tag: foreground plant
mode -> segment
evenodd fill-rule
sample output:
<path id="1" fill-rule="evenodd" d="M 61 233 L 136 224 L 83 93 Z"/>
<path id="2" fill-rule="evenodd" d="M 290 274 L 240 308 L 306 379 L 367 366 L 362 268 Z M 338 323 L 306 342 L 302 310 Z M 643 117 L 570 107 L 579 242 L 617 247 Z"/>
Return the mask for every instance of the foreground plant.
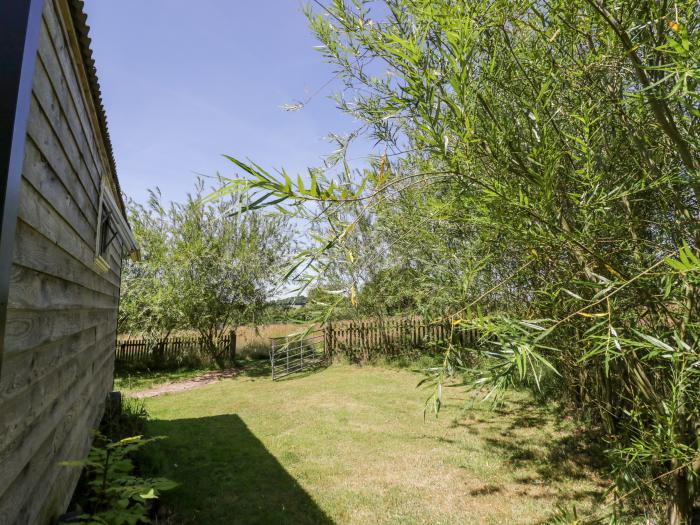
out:
<path id="1" fill-rule="evenodd" d="M 351 173 L 347 163 L 339 163 L 339 172 L 312 170 L 307 180 L 274 175 L 253 164 L 235 161 L 245 175 L 231 181 L 229 189 L 249 191 L 253 207 L 290 202 L 328 220 L 306 266 L 322 277 L 331 273 L 354 305 L 371 283 L 359 269 L 370 264 L 402 278 L 402 289 L 411 289 L 419 307 L 451 319 L 455 330 L 477 327 L 484 335 L 480 349 L 490 366 L 481 371 L 478 385 L 497 389 L 521 384 L 568 403 L 601 429 L 608 446 L 618 505 L 664 506 L 670 524 L 689 523 L 700 484 L 700 325 L 700 237 L 700 4 L 694 0 L 473 0 L 318 1 L 308 15 L 324 56 L 335 67 L 346 88 L 337 97 L 339 107 L 363 123 L 353 136 L 371 135 L 384 150 L 364 173 Z M 369 215 L 377 236 L 375 253 L 357 253 L 358 225 Z M 454 368 L 452 347 L 445 348 L 445 371 Z M 439 409 L 441 371 L 432 405 Z M 347 139 L 333 160 L 344 160 Z"/>
<path id="2" fill-rule="evenodd" d="M 129 437 L 115 442 L 110 442 L 101 434 L 97 432 L 91 452 L 86 459 L 62 462 L 63 466 L 85 469 L 89 491 L 86 508 L 80 510 L 80 518 L 88 523 L 104 525 L 133 525 L 139 523 L 150 523 L 150 515 L 153 500 L 157 499 L 161 492 L 175 488 L 177 484 L 165 478 L 141 478 L 134 473 L 134 464 L 129 456 L 145 445 L 162 438 L 144 438 L 140 436 Z"/>

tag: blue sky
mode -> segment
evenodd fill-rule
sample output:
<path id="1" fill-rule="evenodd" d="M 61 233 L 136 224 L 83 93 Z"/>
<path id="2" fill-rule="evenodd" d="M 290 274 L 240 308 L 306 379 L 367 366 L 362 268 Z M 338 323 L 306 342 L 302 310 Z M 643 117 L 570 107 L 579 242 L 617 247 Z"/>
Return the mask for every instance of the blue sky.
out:
<path id="1" fill-rule="evenodd" d="M 330 132 L 347 133 L 357 124 L 337 109 L 329 97 L 338 86 L 337 80 L 318 95 L 300 112 L 284 112 L 279 106 L 306 98 L 334 76 L 332 66 L 323 62 L 298 0 L 146 0 L 86 0 L 85 6 L 120 182 L 125 193 L 138 201 L 145 201 L 147 188 L 160 187 L 166 200 L 181 200 L 193 187 L 195 173 L 233 175 L 232 166 L 221 154 L 248 157 L 267 168 L 285 168 L 292 172 L 303 171 L 306 166 L 319 164 L 321 156 L 334 148 L 322 138 Z M 367 154 L 358 146 L 352 155 Z"/>

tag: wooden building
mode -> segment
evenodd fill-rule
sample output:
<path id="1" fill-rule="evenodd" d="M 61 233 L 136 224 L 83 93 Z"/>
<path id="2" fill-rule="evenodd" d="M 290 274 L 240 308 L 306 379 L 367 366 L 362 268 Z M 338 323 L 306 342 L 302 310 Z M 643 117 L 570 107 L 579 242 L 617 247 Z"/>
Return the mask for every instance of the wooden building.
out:
<path id="1" fill-rule="evenodd" d="M 0 5 L 0 199 L 2 215 L 0 247 L 0 524 L 49 523 L 67 508 L 78 476 L 76 470 L 60 466 L 60 461 L 85 457 L 112 383 L 122 260 L 137 250 L 125 214 L 88 39 L 82 0 L 1 0 Z"/>

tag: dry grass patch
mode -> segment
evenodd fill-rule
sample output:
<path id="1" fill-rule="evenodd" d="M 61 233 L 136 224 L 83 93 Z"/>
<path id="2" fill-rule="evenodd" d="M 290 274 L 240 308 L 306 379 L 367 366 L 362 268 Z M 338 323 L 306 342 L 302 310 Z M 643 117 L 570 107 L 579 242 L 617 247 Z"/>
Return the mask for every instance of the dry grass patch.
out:
<path id="1" fill-rule="evenodd" d="M 151 432 L 170 436 L 151 451 L 153 464 L 159 473 L 181 482 L 182 486 L 165 498 L 184 523 L 433 523 L 540 523 L 554 513 L 558 505 L 577 506 L 580 514 L 592 509 L 602 497 L 605 483 L 596 477 L 590 454 L 583 450 L 580 434 L 570 421 L 559 419 L 554 412 L 533 403 L 525 394 L 513 394 L 502 408 L 495 412 L 484 406 L 472 406 L 463 388 L 451 388 L 441 417 L 422 419 L 426 391 L 415 388 L 420 376 L 407 371 L 338 365 L 305 377 L 273 383 L 265 377 L 240 377 L 191 391 L 147 400 L 147 406 L 152 415 Z"/>
<path id="2" fill-rule="evenodd" d="M 236 330 L 237 338 L 237 348 L 238 352 L 241 357 L 258 357 L 268 355 L 270 348 L 270 338 L 286 336 L 304 330 L 309 325 L 305 325 L 286 323 L 288 324 L 270 324 L 258 326 L 249 325 L 240 327 Z"/>

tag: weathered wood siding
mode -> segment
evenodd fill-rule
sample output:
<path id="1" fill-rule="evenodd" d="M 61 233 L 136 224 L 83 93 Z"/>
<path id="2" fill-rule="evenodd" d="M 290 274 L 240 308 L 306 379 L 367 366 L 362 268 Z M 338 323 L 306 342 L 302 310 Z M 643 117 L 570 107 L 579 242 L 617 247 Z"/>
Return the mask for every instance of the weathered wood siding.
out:
<path id="1" fill-rule="evenodd" d="M 101 176 L 111 173 L 107 151 L 98 123 L 67 0 L 45 0 L 27 135 L 20 204 L 15 241 L 3 364 L 0 376 L 0 521 L 4 524 L 46 523 L 65 510 L 78 477 L 77 470 L 59 466 L 60 461 L 84 457 L 89 449 L 93 430 L 101 415 L 106 394 L 111 390 L 122 253 L 121 240 L 114 241 L 106 258 L 110 269 L 101 274 L 93 267 Z"/>

